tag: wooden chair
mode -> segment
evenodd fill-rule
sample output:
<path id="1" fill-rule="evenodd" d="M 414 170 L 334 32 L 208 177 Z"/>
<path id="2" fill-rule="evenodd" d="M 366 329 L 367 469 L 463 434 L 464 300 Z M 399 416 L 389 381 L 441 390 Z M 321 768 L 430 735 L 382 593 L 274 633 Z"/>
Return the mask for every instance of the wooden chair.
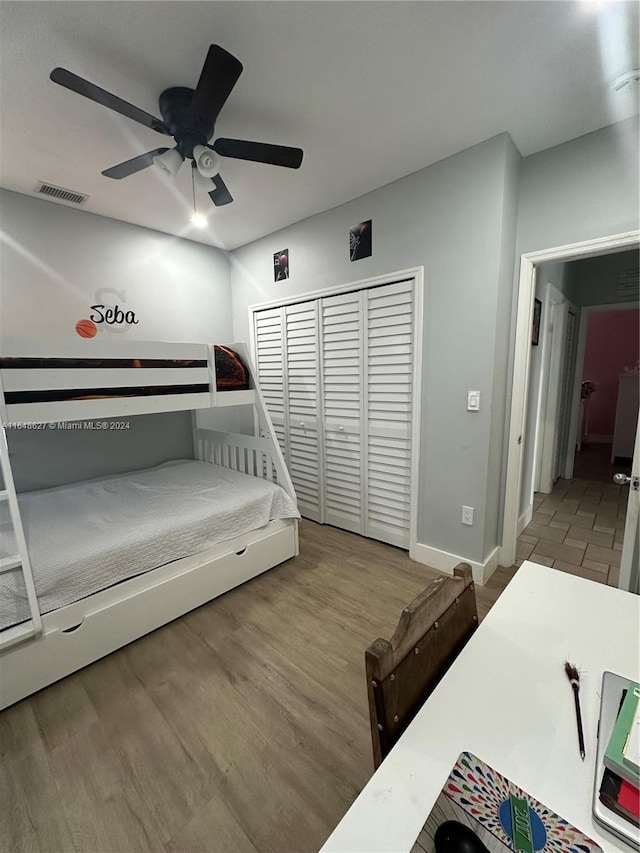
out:
<path id="1" fill-rule="evenodd" d="M 471 567 L 464 562 L 455 567 L 453 577 L 437 579 L 403 610 L 397 627 L 390 641 L 378 639 L 365 651 L 365 660 L 374 761 L 377 769 L 476 629 L 478 621 L 474 586 Z"/>

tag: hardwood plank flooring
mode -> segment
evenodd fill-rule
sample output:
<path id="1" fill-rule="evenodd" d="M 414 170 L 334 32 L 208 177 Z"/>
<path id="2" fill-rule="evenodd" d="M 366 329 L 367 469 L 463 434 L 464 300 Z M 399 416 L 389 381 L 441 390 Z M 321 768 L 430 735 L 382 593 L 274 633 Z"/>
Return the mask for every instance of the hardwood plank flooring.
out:
<path id="1" fill-rule="evenodd" d="M 439 574 L 410 560 L 404 551 L 339 530 L 305 521 L 301 525 L 301 555 L 27 699 L 0 714 L 0 852 L 5 853 L 146 853 L 301 853 L 318 850 L 373 773 L 364 669 L 364 648 L 377 637 L 391 635 L 402 608 Z M 485 587 L 476 587 L 480 619 L 484 617 L 517 569 L 498 569 Z"/>

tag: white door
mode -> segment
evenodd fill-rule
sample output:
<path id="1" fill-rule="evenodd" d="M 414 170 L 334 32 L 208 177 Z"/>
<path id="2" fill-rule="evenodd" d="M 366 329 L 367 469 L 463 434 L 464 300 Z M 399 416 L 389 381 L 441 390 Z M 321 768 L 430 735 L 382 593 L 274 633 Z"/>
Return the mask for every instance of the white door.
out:
<path id="1" fill-rule="evenodd" d="M 631 475 L 629 485 L 629 493 L 621 559 L 618 587 L 639 594 L 640 590 L 639 574 L 640 570 L 640 528 L 639 524 L 640 506 L 640 414 L 636 428 L 636 436 Z"/>
<path id="2" fill-rule="evenodd" d="M 255 358 L 263 394 L 297 494 L 301 515 L 405 548 L 410 546 L 413 398 L 415 346 L 414 299 L 415 281 L 411 279 L 254 312 Z"/>
<path id="3" fill-rule="evenodd" d="M 408 281 L 364 291 L 365 309 L 365 361 L 364 380 L 366 388 L 364 449 L 365 453 L 365 535 L 405 548 L 409 547 L 411 477 L 411 438 L 413 407 L 413 369 L 414 347 L 413 308 L 413 281 Z"/>
<path id="4" fill-rule="evenodd" d="M 300 512 L 304 517 L 322 522 L 322 486 L 318 410 L 321 403 L 319 391 L 318 339 L 317 320 L 318 308 L 316 300 L 285 306 L 285 369 L 286 379 L 285 424 L 287 435 L 288 453 L 286 459 L 289 471 L 296 492 Z"/>
<path id="5" fill-rule="evenodd" d="M 541 432 L 541 451 L 539 492 L 549 493 L 553 490 L 560 409 L 562 382 L 563 358 L 565 350 L 568 304 L 566 298 L 553 285 L 547 285 L 548 323 L 545 327 L 544 334 L 549 336 L 548 368 L 543 376 L 543 386 L 545 391 L 541 408 L 538 428 Z"/>
<path id="6" fill-rule="evenodd" d="M 321 298 L 321 352 L 324 420 L 324 518 L 327 523 L 358 533 L 363 533 L 363 469 L 364 463 L 362 442 L 363 422 L 363 339 L 362 294 L 357 292 Z"/>
<path id="7" fill-rule="evenodd" d="M 285 425 L 285 380 L 284 361 L 285 353 L 283 335 L 283 309 L 278 307 L 254 313 L 254 322 L 255 360 L 260 388 L 273 424 L 276 436 L 284 457 L 288 461 L 288 452 Z"/>

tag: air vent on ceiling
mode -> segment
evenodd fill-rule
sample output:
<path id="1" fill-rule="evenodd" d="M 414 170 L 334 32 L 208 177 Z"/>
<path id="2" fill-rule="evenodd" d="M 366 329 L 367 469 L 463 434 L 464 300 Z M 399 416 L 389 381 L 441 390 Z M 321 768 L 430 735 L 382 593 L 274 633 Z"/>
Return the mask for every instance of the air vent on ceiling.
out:
<path id="1" fill-rule="evenodd" d="M 87 195 L 71 190 L 59 187 L 40 181 L 35 189 L 38 193 L 60 200 L 76 204 L 83 204 L 88 199 Z"/>

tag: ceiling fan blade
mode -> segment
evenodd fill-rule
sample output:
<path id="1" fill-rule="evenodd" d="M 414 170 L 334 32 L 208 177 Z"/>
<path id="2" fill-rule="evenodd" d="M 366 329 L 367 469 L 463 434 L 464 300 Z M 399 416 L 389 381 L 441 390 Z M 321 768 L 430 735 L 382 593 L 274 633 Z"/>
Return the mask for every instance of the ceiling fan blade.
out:
<path id="1" fill-rule="evenodd" d="M 214 185 L 214 189 L 208 193 L 214 205 L 219 206 L 225 205 L 232 202 L 233 198 L 220 175 L 220 173 L 211 179 Z"/>
<path id="2" fill-rule="evenodd" d="M 121 179 L 127 177 L 152 165 L 154 157 L 161 155 L 168 151 L 168 148 L 159 148 L 123 162 L 102 172 L 104 176 L 115 179 Z"/>
<path id="3" fill-rule="evenodd" d="M 243 70 L 243 66 L 239 60 L 218 45 L 211 45 L 208 51 L 197 86 L 194 93 L 191 106 L 192 118 L 196 124 L 205 124 L 212 129 L 217 117 Z"/>
<path id="4" fill-rule="evenodd" d="M 55 68 L 49 76 L 52 81 L 58 84 L 152 129 L 164 134 L 171 135 L 165 124 L 159 119 L 71 72 L 62 68 Z"/>
<path id="5" fill-rule="evenodd" d="M 300 167 L 303 157 L 303 151 L 298 148 L 226 138 L 218 138 L 212 147 L 215 152 L 221 156 L 263 163 L 296 169 Z"/>

